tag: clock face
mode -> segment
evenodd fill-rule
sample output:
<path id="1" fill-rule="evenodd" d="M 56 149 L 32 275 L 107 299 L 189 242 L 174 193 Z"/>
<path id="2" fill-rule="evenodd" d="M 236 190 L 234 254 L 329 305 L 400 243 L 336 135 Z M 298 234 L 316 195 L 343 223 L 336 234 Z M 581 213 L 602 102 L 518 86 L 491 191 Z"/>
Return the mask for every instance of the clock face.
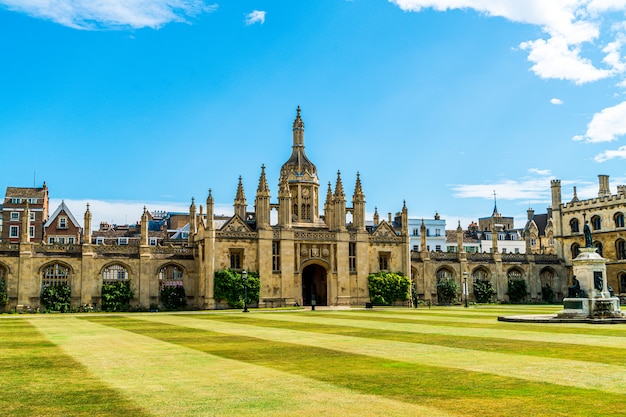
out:
<path id="1" fill-rule="evenodd" d="M 302 191 L 302 195 L 306 197 L 307 196 L 308 196 L 310 191 L 309 190 L 308 188 L 304 188 Z"/>

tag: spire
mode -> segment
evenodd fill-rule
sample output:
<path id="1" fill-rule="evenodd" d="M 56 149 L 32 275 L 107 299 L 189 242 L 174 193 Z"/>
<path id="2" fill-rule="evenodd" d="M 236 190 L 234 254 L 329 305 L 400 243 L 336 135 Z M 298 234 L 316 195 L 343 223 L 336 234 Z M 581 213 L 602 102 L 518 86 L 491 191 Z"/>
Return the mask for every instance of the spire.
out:
<path id="1" fill-rule="evenodd" d="M 297 114 L 295 119 L 293 123 L 293 146 L 304 146 L 304 124 L 301 118 L 300 114 L 301 110 L 299 105 L 297 108 Z"/>
<path id="2" fill-rule="evenodd" d="M 206 221 L 207 229 L 209 230 L 213 230 L 214 226 L 213 219 L 214 221 L 214 199 L 212 195 L 212 191 L 210 188 L 208 191 L 208 196 L 206 200 Z"/>
<path id="3" fill-rule="evenodd" d="M 237 191 L 234 203 L 234 213 L 240 217 L 245 220 L 246 218 L 247 205 L 244 191 L 242 182 L 242 178 L 240 175 L 238 184 Z"/>
<path id="4" fill-rule="evenodd" d="M 357 198 L 362 199 L 364 196 L 362 189 L 362 187 L 360 178 L 360 174 L 361 173 L 357 172 L 357 176 L 354 194 L 354 198 L 357 199 Z"/>
<path id="5" fill-rule="evenodd" d="M 90 211 L 90 207 L 89 203 L 87 203 L 85 212 L 84 217 L 83 241 L 83 243 L 90 244 L 91 244 L 91 231 L 92 215 Z"/>
<path id="6" fill-rule="evenodd" d="M 577 188 L 575 185 L 573 188 L 573 197 L 571 201 L 574 202 L 578 202 L 579 200 L 577 196 Z"/>
<path id="7" fill-rule="evenodd" d="M 238 185 L 236 196 L 235 198 L 236 202 L 241 202 L 245 203 L 246 202 L 245 195 L 242 183 L 242 178 L 243 177 L 239 176 L 239 180 Z"/>
<path id="8" fill-rule="evenodd" d="M 261 168 L 262 172 L 260 177 L 257 192 L 261 193 L 262 192 L 269 192 L 269 189 L 266 177 L 264 163 Z"/>
<path id="9" fill-rule="evenodd" d="M 379 224 L 379 214 L 377 210 L 377 207 L 375 207 L 375 211 L 373 217 L 373 222 L 375 226 Z"/>
<path id="10" fill-rule="evenodd" d="M 499 214 L 497 208 L 496 192 L 494 189 L 493 193 L 494 197 L 494 210 L 492 216 L 494 216 L 494 217 Z"/>
<path id="11" fill-rule="evenodd" d="M 334 195 L 335 198 L 340 197 L 345 197 L 345 195 L 342 183 L 340 171 L 338 171 Z"/>

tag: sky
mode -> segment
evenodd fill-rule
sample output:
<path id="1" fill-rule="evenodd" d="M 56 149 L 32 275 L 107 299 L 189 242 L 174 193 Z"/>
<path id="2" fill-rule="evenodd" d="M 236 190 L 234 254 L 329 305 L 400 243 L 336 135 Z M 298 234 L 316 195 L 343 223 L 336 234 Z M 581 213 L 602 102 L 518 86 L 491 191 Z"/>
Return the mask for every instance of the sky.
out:
<path id="1" fill-rule="evenodd" d="M 516 227 L 523 227 L 527 209 L 544 214 L 550 203 L 550 179 L 561 179 L 564 201 L 570 201 L 575 185 L 580 199 L 598 196 L 598 174 L 609 175 L 612 194 L 626 179 L 626 63 L 621 50 L 626 40 L 626 0 L 347 0 L 285 1 L 123 0 L 0 0 L 0 143 L 3 156 L 0 189 L 48 185 L 52 212 L 63 199 L 81 223 L 88 202 L 97 228 L 100 221 L 121 224 L 138 222 L 145 206 L 150 210 L 187 211 L 193 197 L 200 206 L 212 189 L 217 213 L 230 214 L 240 175 L 251 211 L 263 164 L 275 203 L 280 166 L 291 156 L 292 128 L 297 106 L 301 106 L 307 156 L 317 166 L 323 195 L 340 171 L 349 206 L 358 171 L 361 177 L 370 221 L 375 207 L 382 217 L 400 211 L 405 200 L 411 218 L 432 218 L 438 212 L 451 230 L 492 214 L 495 198 L 499 212 L 516 219 Z"/>

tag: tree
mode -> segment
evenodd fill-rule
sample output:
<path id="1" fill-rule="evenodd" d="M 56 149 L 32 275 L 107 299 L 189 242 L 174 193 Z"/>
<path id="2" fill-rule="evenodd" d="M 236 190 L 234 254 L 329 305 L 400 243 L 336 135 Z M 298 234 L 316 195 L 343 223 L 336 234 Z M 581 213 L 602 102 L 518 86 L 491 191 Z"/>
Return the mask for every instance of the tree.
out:
<path id="1" fill-rule="evenodd" d="M 396 301 L 405 301 L 409 299 L 411 282 L 409 278 L 399 273 L 384 272 L 375 273 L 368 276 L 368 288 L 371 302 L 376 305 L 390 305 Z"/>
<path id="2" fill-rule="evenodd" d="M 437 282 L 436 286 L 437 290 L 438 300 L 440 304 L 450 304 L 456 300 L 458 290 L 458 286 L 456 282 L 453 278 L 442 278 Z"/>
<path id="3" fill-rule="evenodd" d="M 242 278 L 239 272 L 229 269 L 225 269 L 215 273 L 214 288 L 214 295 L 215 299 L 226 300 L 229 306 L 235 308 L 244 308 L 244 287 Z M 258 303 L 260 295 L 260 279 L 258 273 L 249 271 L 247 277 L 246 286 L 247 300 L 248 304 L 254 304 Z"/>

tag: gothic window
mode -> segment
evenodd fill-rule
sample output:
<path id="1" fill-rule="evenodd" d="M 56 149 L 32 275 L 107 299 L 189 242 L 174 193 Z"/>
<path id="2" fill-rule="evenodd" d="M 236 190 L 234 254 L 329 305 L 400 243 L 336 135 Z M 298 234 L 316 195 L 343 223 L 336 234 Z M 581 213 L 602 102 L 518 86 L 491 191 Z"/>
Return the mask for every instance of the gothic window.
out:
<path id="1" fill-rule="evenodd" d="M 129 275 L 127 269 L 123 266 L 118 264 L 114 264 L 107 267 L 103 270 L 102 274 L 102 278 L 104 283 L 113 282 L 120 280 L 127 280 Z"/>
<path id="2" fill-rule="evenodd" d="M 547 285 L 551 288 L 555 287 L 554 277 L 555 277 L 554 271 L 550 269 L 547 268 L 540 272 L 540 278 L 541 286 L 543 287 Z"/>
<path id="3" fill-rule="evenodd" d="M 242 268 L 243 258 L 243 249 L 230 249 L 229 253 L 230 257 L 230 268 L 233 269 L 240 269 Z"/>
<path id="4" fill-rule="evenodd" d="M 626 243 L 623 239 L 619 239 L 616 243 L 616 251 L 617 259 L 620 260 L 626 260 Z"/>
<path id="5" fill-rule="evenodd" d="M 600 230 L 601 228 L 601 218 L 598 216 L 593 216 L 591 219 L 592 226 L 594 230 Z"/>
<path id="6" fill-rule="evenodd" d="M 579 233 L 579 223 L 578 219 L 575 219 L 575 218 L 570 221 L 571 233 Z"/>
<path id="7" fill-rule="evenodd" d="M 594 245 L 595 249 L 596 247 L 596 252 L 601 256 L 603 256 L 603 246 L 601 242 L 595 242 Z"/>
<path id="8" fill-rule="evenodd" d="M 576 258 L 580 253 L 580 246 L 578 243 L 574 243 L 571 247 L 572 258 Z"/>
<path id="9" fill-rule="evenodd" d="M 625 227 L 624 216 L 624 214 L 620 213 L 616 213 L 614 217 L 615 223 L 615 227 L 617 228 L 621 228 Z"/>
<path id="10" fill-rule="evenodd" d="M 626 273 L 622 272 L 619 276 L 619 282 L 620 286 L 619 291 L 621 293 L 626 293 Z"/>
<path id="11" fill-rule="evenodd" d="M 485 270 L 481 268 L 477 269 L 472 272 L 472 277 L 474 281 L 474 282 L 479 281 L 488 281 L 489 279 L 489 273 Z"/>
<path id="12" fill-rule="evenodd" d="M 68 267 L 62 264 L 58 263 L 54 263 L 44 268 L 42 274 L 42 287 L 50 286 L 54 285 L 65 284 L 69 285 L 70 271 Z"/>
<path id="13" fill-rule="evenodd" d="M 518 280 L 522 279 L 522 272 L 515 268 L 510 270 L 509 271 L 507 274 L 507 278 L 510 280 Z"/>
<path id="14" fill-rule="evenodd" d="M 2 283 L 6 291 L 7 275 L 7 268 L 0 264 L 0 283 Z"/>
<path id="15" fill-rule="evenodd" d="M 160 269 L 158 274 L 159 286 L 159 291 L 164 287 L 183 287 L 183 276 L 184 278 L 183 270 L 177 265 L 172 264 L 168 264 Z"/>
<path id="16" fill-rule="evenodd" d="M 356 243 L 349 243 L 349 258 L 348 256 L 349 262 L 349 271 L 351 272 L 355 272 L 357 271 L 356 260 Z"/>
<path id="17" fill-rule="evenodd" d="M 275 272 L 280 272 L 280 242 L 278 241 L 272 241 L 272 271 Z"/>
<path id="18" fill-rule="evenodd" d="M 380 252 L 379 255 L 379 270 L 384 271 L 390 270 L 389 269 L 390 253 L 388 252 Z"/>

